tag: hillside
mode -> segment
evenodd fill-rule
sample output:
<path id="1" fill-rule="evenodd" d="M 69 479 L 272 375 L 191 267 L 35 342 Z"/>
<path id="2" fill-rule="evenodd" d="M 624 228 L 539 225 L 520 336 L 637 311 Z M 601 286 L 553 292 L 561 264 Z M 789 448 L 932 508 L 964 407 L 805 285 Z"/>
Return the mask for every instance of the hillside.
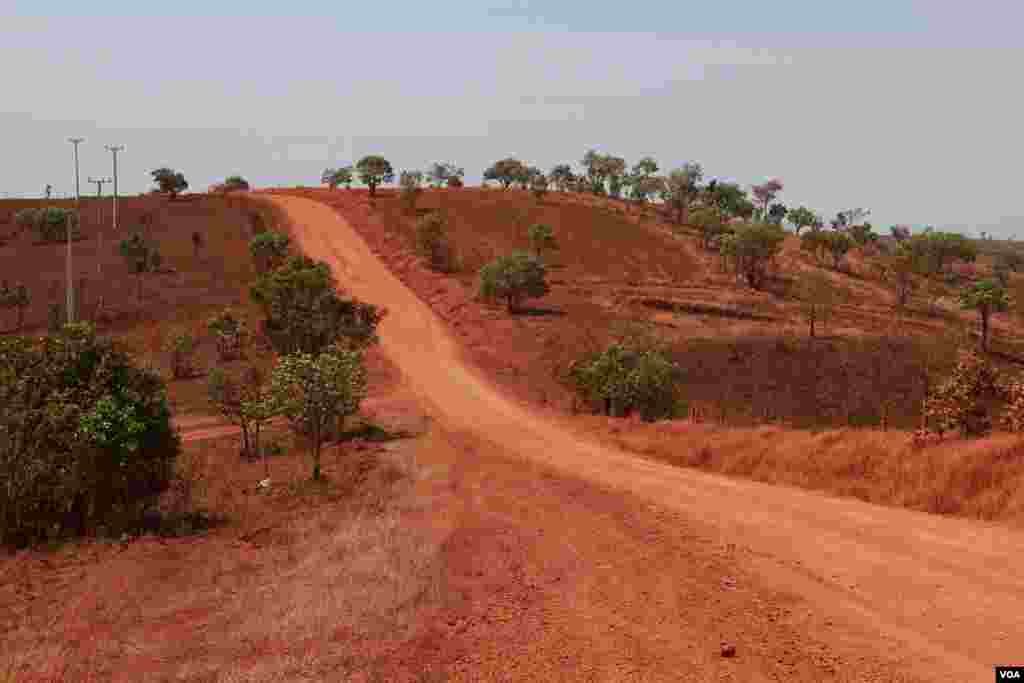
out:
<path id="1" fill-rule="evenodd" d="M 618 328 L 629 323 L 651 323 L 671 345 L 675 359 L 685 371 L 685 396 L 694 409 L 735 425 L 773 420 L 803 427 L 879 425 L 884 411 L 891 428 L 916 428 L 925 387 L 951 367 L 955 337 L 976 325 L 976 316 L 956 309 L 947 290 L 932 310 L 919 298 L 901 316 L 894 313 L 894 295 L 875 279 L 863 255 L 851 253 L 849 273 L 826 271 L 843 297 L 822 335 L 813 342 L 789 289 L 801 273 L 822 268 L 800 250 L 798 238 L 790 235 L 773 269 L 774 276 L 763 292 L 752 291 L 721 270 L 718 255 L 700 251 L 695 235 L 647 215 L 644 221 L 622 203 L 573 194 L 549 193 L 540 205 L 526 192 L 467 188 L 425 192 L 418 204 L 418 215 L 441 209 L 447 216 L 462 269 L 450 276 L 428 271 L 413 253 L 415 216 L 404 212 L 395 191 L 380 192 L 374 208 L 369 207 L 366 191 L 283 190 L 278 193 L 308 196 L 334 206 L 409 285 L 458 331 L 475 363 L 491 370 L 497 382 L 521 399 L 572 410 L 572 396 L 553 377 L 584 351 L 606 344 Z M 536 221 L 551 224 L 561 248 L 549 254 L 551 293 L 517 316 L 475 300 L 476 271 L 493 257 L 517 248 L 528 249 L 527 227 Z M 997 362 L 1013 368 L 1022 352 L 1020 332 L 1006 315 L 995 317 L 993 347 Z"/>

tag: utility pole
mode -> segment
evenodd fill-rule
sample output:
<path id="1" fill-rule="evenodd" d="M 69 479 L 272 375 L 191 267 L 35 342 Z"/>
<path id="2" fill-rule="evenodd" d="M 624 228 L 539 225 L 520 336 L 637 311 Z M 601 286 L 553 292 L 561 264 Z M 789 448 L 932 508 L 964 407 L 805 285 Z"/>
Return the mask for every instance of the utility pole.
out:
<path id="1" fill-rule="evenodd" d="M 117 213 L 118 182 L 117 167 L 117 154 L 125 149 L 125 145 L 107 145 L 106 149 L 112 153 L 113 159 L 113 228 L 116 236 L 118 226 Z"/>
<path id="2" fill-rule="evenodd" d="M 70 215 L 66 217 L 67 240 L 67 277 L 66 314 L 68 323 L 74 322 L 74 302 L 72 272 L 72 236 Z M 76 206 L 76 220 L 81 220 L 79 164 L 78 149 L 79 144 L 83 142 L 85 138 L 71 137 L 67 141 L 73 144 L 74 151 Z"/>
<path id="3" fill-rule="evenodd" d="M 98 227 L 97 232 L 98 242 L 97 265 L 97 275 L 102 277 L 103 236 L 103 228 L 102 221 L 103 217 L 102 202 L 98 200 L 97 207 L 98 211 L 97 222 Z M 90 176 L 87 181 L 96 184 L 97 188 L 97 199 L 101 201 L 103 185 L 113 181 L 108 177 L 104 177 L 94 178 Z"/>

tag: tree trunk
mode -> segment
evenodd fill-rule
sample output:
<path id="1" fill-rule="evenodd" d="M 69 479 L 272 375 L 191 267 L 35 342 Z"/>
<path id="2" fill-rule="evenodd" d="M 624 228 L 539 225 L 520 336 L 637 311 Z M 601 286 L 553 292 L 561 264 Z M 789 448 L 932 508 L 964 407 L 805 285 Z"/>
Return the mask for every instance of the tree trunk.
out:
<path id="1" fill-rule="evenodd" d="M 320 459 L 321 443 L 321 427 L 319 419 L 314 429 L 313 456 L 314 464 L 312 477 L 314 481 L 319 481 L 321 477 L 321 463 Z"/>
<path id="2" fill-rule="evenodd" d="M 981 319 L 981 343 L 983 352 L 988 350 L 988 328 L 989 318 L 988 311 L 983 309 L 980 311 Z"/>
<path id="3" fill-rule="evenodd" d="M 249 433 L 247 422 L 243 421 L 240 424 L 242 437 L 241 454 L 243 457 L 247 457 L 251 456 Z"/>
<path id="4" fill-rule="evenodd" d="M 140 272 L 137 276 L 137 293 L 138 301 L 141 305 L 142 297 L 142 275 Z"/>
<path id="5" fill-rule="evenodd" d="M 266 454 L 261 450 L 260 443 L 260 422 L 255 422 L 253 429 L 253 445 L 257 453 L 263 461 L 264 467 L 265 478 L 269 478 L 269 466 L 266 458 Z"/>

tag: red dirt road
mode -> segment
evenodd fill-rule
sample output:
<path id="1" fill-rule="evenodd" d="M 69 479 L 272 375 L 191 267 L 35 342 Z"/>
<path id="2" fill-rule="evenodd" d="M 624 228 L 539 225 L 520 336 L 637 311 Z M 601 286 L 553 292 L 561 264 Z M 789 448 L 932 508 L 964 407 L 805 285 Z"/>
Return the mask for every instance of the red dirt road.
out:
<path id="1" fill-rule="evenodd" d="M 536 545 L 533 552 L 560 553 L 540 560 L 556 564 L 569 556 L 595 573 L 625 571 L 621 576 L 593 578 L 606 587 L 599 599 L 562 611 L 564 632 L 587 631 L 598 614 L 619 613 L 631 643 L 645 642 L 662 664 L 680 659 L 685 643 L 672 641 L 672 634 L 646 632 L 648 623 L 710 624 L 722 604 L 687 604 L 692 613 L 679 615 L 665 593 L 694 578 L 672 575 L 701 558 L 694 538 L 714 539 L 728 547 L 733 568 L 754 583 L 755 597 L 780 592 L 799 595 L 801 643 L 788 642 L 786 650 L 807 658 L 810 643 L 831 652 L 843 665 L 828 680 L 914 680 L 991 681 L 993 664 L 1024 664 L 1024 531 L 882 507 L 790 488 L 735 480 L 646 461 L 590 440 L 567 420 L 510 401 L 467 362 L 444 324 L 380 262 L 361 238 L 330 207 L 297 197 L 268 197 L 289 213 L 298 243 L 311 256 L 329 263 L 348 292 L 391 311 L 381 326 L 381 346 L 440 425 L 439 432 L 458 435 L 462 442 L 529 467 L 555 470 L 593 486 L 620 493 L 633 519 L 659 530 L 646 542 L 674 549 L 664 557 L 652 547 L 646 555 L 660 564 L 646 567 L 646 576 L 627 558 L 631 544 L 617 532 L 615 510 L 576 515 L 577 506 L 567 504 L 563 515 L 530 520 L 545 532 L 546 543 Z M 751 631 L 735 635 L 742 645 L 736 660 L 751 667 L 735 669 L 731 680 L 825 680 L 822 669 L 781 672 L 770 659 L 780 650 L 771 638 L 792 636 L 794 621 L 785 626 L 752 614 L 731 616 L 732 627 Z M 599 678 L 527 666 L 523 660 L 514 678 L 616 680 L 606 672 Z M 670 676 L 659 666 L 617 680 L 707 680 L 712 676 Z M 755 637 L 762 643 L 761 656 L 744 659 L 743 643 Z M 550 620 L 529 634 L 539 645 L 551 640 Z M 608 517 L 607 543 L 601 543 L 605 530 L 593 521 Z M 541 657 L 546 650 L 540 645 L 523 657 Z M 495 624 L 494 633 L 518 633 Z M 725 580 L 705 571 L 706 581 Z"/>

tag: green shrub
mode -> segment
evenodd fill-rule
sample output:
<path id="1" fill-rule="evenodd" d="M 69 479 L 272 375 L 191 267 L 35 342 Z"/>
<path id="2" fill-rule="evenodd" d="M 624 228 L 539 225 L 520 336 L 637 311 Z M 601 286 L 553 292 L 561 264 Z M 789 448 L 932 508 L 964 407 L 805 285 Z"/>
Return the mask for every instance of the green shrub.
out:
<path id="1" fill-rule="evenodd" d="M 169 336 L 164 345 L 164 351 L 169 354 L 172 376 L 176 379 L 183 379 L 193 377 L 198 373 L 195 364 L 195 357 L 198 346 L 198 341 L 192 333 L 187 330 L 176 330 Z"/>
<path id="2" fill-rule="evenodd" d="M 440 212 L 433 212 L 419 219 L 416 226 L 416 251 L 419 256 L 425 259 L 431 269 L 441 272 L 453 272 L 456 268 L 456 261 L 453 247 L 448 235 L 448 226 L 445 217 Z"/>
<path id="3" fill-rule="evenodd" d="M 250 242 L 250 251 L 259 272 L 265 273 L 281 265 L 288 257 L 292 241 L 288 235 L 272 231 L 264 231 L 256 235 Z"/>
<path id="4" fill-rule="evenodd" d="M 218 355 L 220 359 L 226 361 L 234 360 L 244 357 L 244 349 L 250 337 L 249 330 L 245 320 L 235 315 L 230 308 L 225 310 L 211 318 L 208 323 L 208 328 L 215 336 Z"/>
<path id="5" fill-rule="evenodd" d="M 67 239 L 68 222 L 70 222 L 72 240 L 81 238 L 79 217 L 76 211 L 57 207 L 46 207 L 44 208 L 28 208 L 20 210 L 15 217 L 16 224 L 23 228 L 33 229 L 39 241 L 44 242 L 55 242 Z"/>
<path id="6" fill-rule="evenodd" d="M 545 281 L 546 269 L 542 262 L 526 253 L 517 251 L 509 255 L 501 257 L 480 269 L 480 279 L 479 292 L 482 299 L 489 300 L 505 300 L 509 313 L 517 311 L 525 299 L 541 297 L 549 293 L 549 287 Z"/>
<path id="7" fill-rule="evenodd" d="M 88 323 L 63 326 L 59 334 L 35 339 L 16 337 L 0 338 L 0 482 L 0 543 L 22 546 L 54 536 L 84 533 L 101 525 L 116 528 L 136 523 L 171 481 L 181 444 L 172 424 L 164 384 L 156 373 L 139 367 L 110 340 L 98 337 Z"/>
<path id="8" fill-rule="evenodd" d="M 680 370 L 663 349 L 647 344 L 628 341 L 620 341 L 610 345 L 603 351 L 590 354 L 571 365 L 566 378 L 570 386 L 594 409 L 603 410 L 604 414 L 612 416 L 624 416 L 636 410 L 645 421 L 676 417 L 680 412 L 682 404 L 679 392 Z"/>

